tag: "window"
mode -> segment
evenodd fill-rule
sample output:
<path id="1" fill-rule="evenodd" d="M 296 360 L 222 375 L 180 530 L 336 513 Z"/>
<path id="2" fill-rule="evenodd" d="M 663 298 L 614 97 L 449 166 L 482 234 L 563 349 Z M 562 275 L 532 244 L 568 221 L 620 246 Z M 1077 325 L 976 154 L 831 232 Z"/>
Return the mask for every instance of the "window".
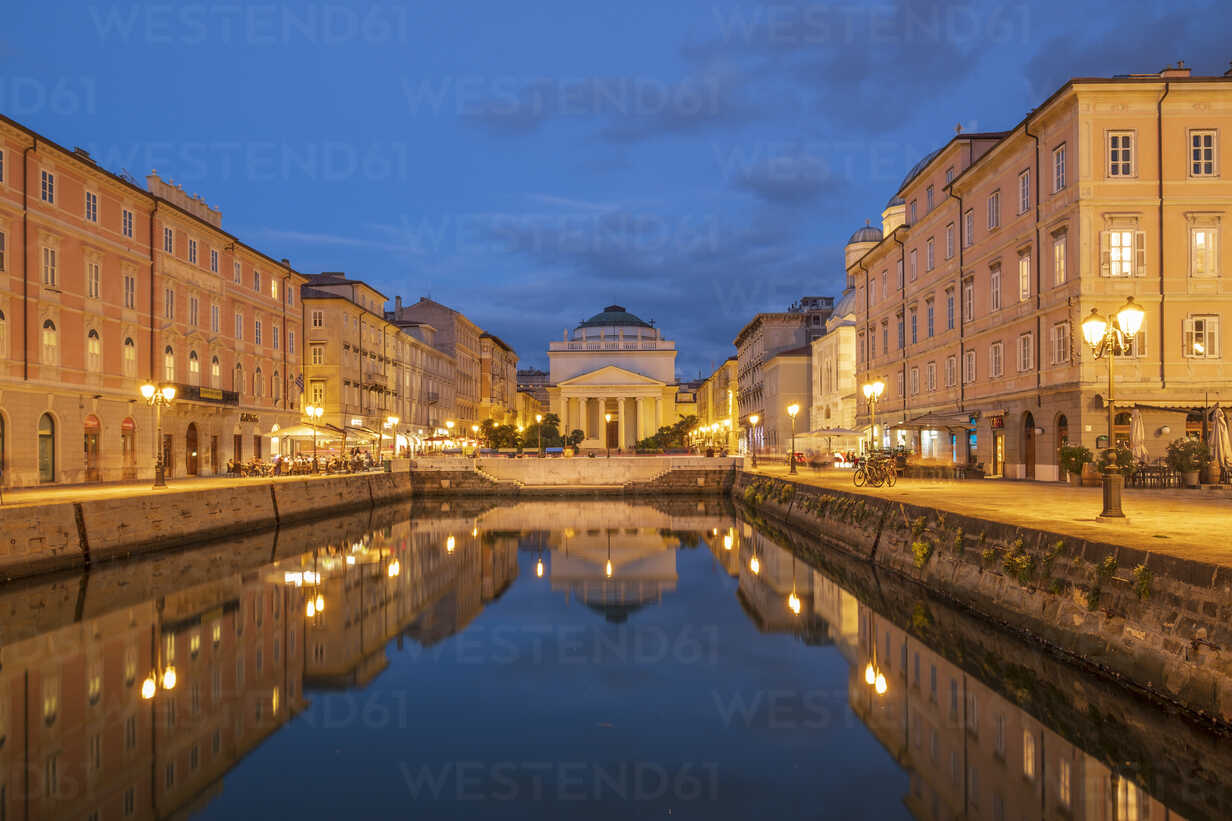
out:
<path id="1" fill-rule="evenodd" d="M 1219 317 L 1211 314 L 1206 316 L 1192 316 L 1185 319 L 1183 325 L 1183 355 L 1188 358 L 1216 358 L 1220 356 L 1219 339 Z"/>
<path id="2" fill-rule="evenodd" d="M 912 344 L 916 344 L 918 341 L 918 314 L 916 308 L 911 308 L 909 312 L 910 316 L 910 322 L 911 340 Z"/>
<path id="3" fill-rule="evenodd" d="M 311 326 L 315 328 L 324 327 L 323 312 L 315 309 L 311 314 Z"/>
<path id="4" fill-rule="evenodd" d="M 163 250 L 167 253 L 174 253 L 174 230 L 170 227 L 164 227 L 163 232 Z"/>
<path id="5" fill-rule="evenodd" d="M 171 346 L 167 346 L 164 351 L 164 379 L 168 382 L 176 382 L 176 370 L 174 352 Z"/>
<path id="6" fill-rule="evenodd" d="M 270 283 L 270 292 L 271 298 L 278 300 L 278 282 L 275 278 L 271 278 Z"/>
<path id="7" fill-rule="evenodd" d="M 285 300 L 288 306 L 294 305 L 294 288 L 287 288 L 285 291 L 286 300 Z"/>
<path id="8" fill-rule="evenodd" d="M 927 240 L 926 247 L 926 270 L 932 271 L 935 266 L 935 239 L 931 237 Z"/>
<path id="9" fill-rule="evenodd" d="M 1215 131 L 1211 130 L 1191 131 L 1191 163 L 1190 172 L 1191 176 L 1216 176 L 1215 153 Z"/>
<path id="10" fill-rule="evenodd" d="M 917 217 L 917 200 L 913 199 L 910 204 L 909 207 L 908 224 L 915 224 Z"/>
<path id="11" fill-rule="evenodd" d="M 1030 210 L 1031 204 L 1030 175 L 1030 169 L 1020 172 L 1018 179 L 1018 215 L 1024 214 Z"/>
<path id="12" fill-rule="evenodd" d="M 998 713 L 995 722 L 994 747 L 996 754 L 1004 759 L 1006 751 L 1006 736 L 1005 732 L 1006 726 L 1006 721 L 1004 713 Z"/>
<path id="13" fill-rule="evenodd" d="M 962 241 L 964 247 L 969 247 L 973 244 L 974 232 L 974 209 L 968 209 L 964 215 L 964 233 Z"/>
<path id="14" fill-rule="evenodd" d="M 936 390 L 936 362 L 929 362 L 926 367 L 926 390 L 932 392 Z"/>
<path id="15" fill-rule="evenodd" d="M 1060 802 L 1064 807 L 1069 808 L 1072 802 L 1071 765 L 1070 761 L 1066 759 L 1060 759 L 1058 770 L 1058 798 Z"/>
<path id="16" fill-rule="evenodd" d="M 290 354 L 294 354 L 296 349 L 295 342 L 295 330 L 288 331 L 287 352 Z"/>
<path id="17" fill-rule="evenodd" d="M 84 216 L 85 220 L 95 223 L 98 223 L 98 201 L 97 194 L 88 191 L 85 193 Z"/>
<path id="18" fill-rule="evenodd" d="M 963 283 L 963 311 L 964 321 L 969 322 L 973 320 L 974 316 L 974 281 L 969 279 Z"/>
<path id="19" fill-rule="evenodd" d="M 173 289 L 166 288 L 164 295 L 164 318 L 170 320 L 175 319 L 175 294 Z"/>
<path id="20" fill-rule="evenodd" d="M 888 298 L 888 271 L 883 270 L 881 274 L 881 295 L 883 299 Z"/>
<path id="21" fill-rule="evenodd" d="M 134 234 L 134 215 L 132 211 L 128 209 L 122 209 L 122 232 L 124 237 L 133 238 Z"/>
<path id="22" fill-rule="evenodd" d="M 6 236 L 4 232 L 0 232 L 0 271 L 5 271 L 6 255 Z"/>
<path id="23" fill-rule="evenodd" d="M 1144 276 L 1146 266 L 1145 232 L 1141 231 L 1117 229 L 1101 231 L 1101 275 L 1115 277 Z"/>
<path id="24" fill-rule="evenodd" d="M 1034 779 L 1036 772 L 1036 741 L 1034 735 L 1030 730 L 1024 729 L 1023 734 L 1023 775 L 1029 779 Z"/>
<path id="25" fill-rule="evenodd" d="M 1031 370 L 1034 366 L 1034 344 L 1033 333 L 1029 332 L 1018 336 L 1018 371 L 1023 372 Z"/>
<path id="26" fill-rule="evenodd" d="M 987 227 L 990 231 L 999 227 L 1000 219 L 999 191 L 995 191 L 987 197 Z"/>
<path id="27" fill-rule="evenodd" d="M 125 274 L 123 278 L 124 286 L 124 308 L 135 309 L 136 297 L 136 277 L 130 274 Z"/>
<path id="28" fill-rule="evenodd" d="M 934 313 L 935 315 L 934 301 L 931 299 L 926 300 L 926 335 L 931 338 L 934 334 Z"/>
<path id="29" fill-rule="evenodd" d="M 963 353 L 963 380 L 965 384 L 973 383 L 976 379 L 976 353 L 970 350 Z"/>
<path id="30" fill-rule="evenodd" d="M 272 346 L 274 350 L 279 350 L 280 346 L 280 328 L 277 324 L 272 327 Z"/>
<path id="31" fill-rule="evenodd" d="M 1053 255 L 1054 285 L 1060 285 L 1066 282 L 1067 278 L 1067 232 L 1060 232 L 1053 235 Z"/>
<path id="32" fill-rule="evenodd" d="M 210 382 L 210 387 L 216 389 L 220 388 L 221 380 L 221 367 L 219 358 L 215 356 L 211 359 Z"/>
<path id="33" fill-rule="evenodd" d="M 953 166 L 946 168 L 945 177 L 945 181 L 948 186 L 953 180 L 955 175 L 955 170 Z"/>
<path id="34" fill-rule="evenodd" d="M 910 281 L 916 281 L 918 273 L 918 249 L 912 249 L 909 255 L 910 263 Z"/>
<path id="35" fill-rule="evenodd" d="M 254 343 L 258 345 L 262 344 L 262 321 L 257 318 L 254 322 Z"/>
<path id="36" fill-rule="evenodd" d="M 254 269 L 253 274 L 253 287 L 252 285 L 254 291 L 260 291 L 261 285 L 261 277 L 260 272 Z"/>
<path id="37" fill-rule="evenodd" d="M 42 252 L 42 281 L 44 286 L 51 288 L 55 288 L 58 283 L 57 270 L 57 252 L 55 248 L 43 247 Z"/>
<path id="38" fill-rule="evenodd" d="M 219 256 L 217 250 L 213 249 L 210 249 L 209 258 L 210 259 L 209 266 L 211 272 L 218 273 L 219 269 Z"/>
<path id="39" fill-rule="evenodd" d="M 1029 300 L 1031 293 L 1031 283 L 1030 279 L 1031 271 L 1031 256 L 1029 252 L 1020 254 L 1018 258 L 1018 301 L 1023 302 Z"/>
<path id="40" fill-rule="evenodd" d="M 952 330 L 955 326 L 955 297 L 953 289 L 951 288 L 946 290 L 946 330 Z"/>
<path id="41" fill-rule="evenodd" d="M 92 329 L 88 332 L 87 339 L 87 369 L 91 372 L 96 373 L 101 370 L 101 338 L 96 330 Z"/>
<path id="42" fill-rule="evenodd" d="M 1190 268 L 1192 276 L 1214 276 L 1218 274 L 1218 267 L 1217 244 L 1218 234 L 1217 229 L 1208 227 L 1193 227 L 1190 232 Z"/>
<path id="43" fill-rule="evenodd" d="M 1139 330 L 1138 334 L 1131 339 L 1127 340 L 1120 351 L 1114 355 L 1125 358 L 1139 358 L 1145 356 L 1146 352 L 1146 328 Z"/>
<path id="44" fill-rule="evenodd" d="M 242 263 L 236 260 L 233 264 L 233 282 L 238 285 L 242 280 Z"/>
<path id="45" fill-rule="evenodd" d="M 320 345 L 312 345 L 310 356 L 312 365 L 324 365 L 324 346 Z"/>
<path id="46" fill-rule="evenodd" d="M 1062 144 L 1052 151 L 1053 184 L 1052 189 L 1053 193 L 1059 192 L 1066 187 L 1066 145 Z"/>
<path id="47" fill-rule="evenodd" d="M 134 341 L 130 338 L 126 338 L 123 347 L 123 367 L 124 375 L 131 378 L 136 376 L 137 354 Z"/>
<path id="48" fill-rule="evenodd" d="M 931 211 L 934 206 L 934 185 L 929 185 L 926 189 L 926 210 Z"/>
<path id="49" fill-rule="evenodd" d="M 240 313 L 236 313 L 234 317 L 235 323 L 235 338 L 242 341 L 244 337 L 243 332 L 243 315 Z"/>
<path id="50" fill-rule="evenodd" d="M 1001 306 L 1001 270 L 999 266 L 994 266 L 990 271 L 990 280 L 989 303 L 990 312 L 1000 310 Z"/>
<path id="51" fill-rule="evenodd" d="M 897 317 L 897 347 L 901 350 L 905 345 L 905 331 L 904 318 L 902 314 L 898 314 Z"/>
<path id="52" fill-rule="evenodd" d="M 946 225 L 945 242 L 945 258 L 949 259 L 953 257 L 955 249 L 954 238 L 955 240 L 955 226 L 953 222 Z"/>
<path id="53" fill-rule="evenodd" d="M 255 370 L 253 380 L 253 393 L 255 397 L 263 397 L 264 393 L 264 382 L 262 369 L 258 366 Z M 260 652 L 258 649 L 258 673 L 261 668 L 260 659 Z"/>
<path id="54" fill-rule="evenodd" d="M 953 387 L 955 384 L 957 364 L 956 356 L 952 355 L 946 358 L 944 375 L 946 387 Z"/>
<path id="55" fill-rule="evenodd" d="M 212 333 L 218 333 L 220 330 L 220 310 L 218 305 L 211 305 L 211 318 L 210 327 Z"/>
<path id="56" fill-rule="evenodd" d="M 896 275 L 897 289 L 901 291 L 904 287 L 904 261 L 900 258 L 896 263 Z"/>
<path id="57" fill-rule="evenodd" d="M 905 395 L 904 384 L 904 380 L 905 374 L 900 370 L 896 375 L 897 391 L 897 395 L 901 397 L 901 396 Z"/>
<path id="58" fill-rule="evenodd" d="M 188 261 L 191 263 L 196 264 L 198 259 L 198 245 L 196 239 L 188 239 Z"/>
<path id="59" fill-rule="evenodd" d="M 189 297 L 189 324 L 194 327 L 198 326 L 199 312 L 199 300 L 197 296 L 194 295 Z"/>
<path id="60" fill-rule="evenodd" d="M 87 298 L 98 299 L 101 297 L 101 265 L 96 261 L 88 261 L 86 267 Z"/>
<path id="61" fill-rule="evenodd" d="M 876 335 L 874 331 L 870 331 L 868 340 L 869 348 L 868 355 L 870 359 L 876 356 Z"/>
<path id="62" fill-rule="evenodd" d="M 1108 132 L 1107 153 L 1108 161 L 1107 172 L 1109 177 L 1129 177 L 1133 175 L 1133 157 L 1134 137 L 1132 132 Z"/>
<path id="63" fill-rule="evenodd" d="M 315 381 L 310 384 L 310 400 L 312 404 L 320 406 L 324 404 L 324 392 L 325 386 L 323 382 Z"/>
<path id="64" fill-rule="evenodd" d="M 1051 363 L 1055 365 L 1069 364 L 1071 357 L 1071 339 L 1070 324 L 1067 320 L 1053 324 L 1050 334 Z"/>
<path id="65" fill-rule="evenodd" d="M 272 389 L 272 397 L 275 402 L 279 402 L 281 395 L 281 385 L 279 372 L 275 370 L 271 381 Z M 277 640 L 275 640 L 275 658 L 277 655 L 277 651 L 278 645 Z"/>
<path id="66" fill-rule="evenodd" d="M 44 170 L 41 173 L 41 188 L 40 192 L 41 200 L 50 204 L 54 204 L 55 200 L 55 178 L 53 173 Z"/>
<path id="67" fill-rule="evenodd" d="M 858 349 L 858 361 L 867 361 L 866 351 L 867 351 L 865 334 L 860 334 L 857 341 Z M 4 354 L 2 350 L 0 350 L 0 355 Z M 2 326 L 0 326 L 0 330 L 2 330 Z"/>
<path id="68" fill-rule="evenodd" d="M 919 367 L 912 367 L 910 370 L 910 393 L 913 395 L 919 394 L 920 390 Z"/>
<path id="69" fill-rule="evenodd" d="M 882 338 L 882 343 L 881 348 L 884 353 L 889 353 L 888 334 L 888 320 L 883 320 L 881 324 Z"/>
<path id="70" fill-rule="evenodd" d="M 42 362 L 49 365 L 54 365 L 58 364 L 58 332 L 55 323 L 49 319 L 44 321 L 41 334 L 42 350 Z"/>
<path id="71" fill-rule="evenodd" d="M 989 374 L 990 378 L 997 378 L 1003 376 L 1003 343 L 998 341 L 991 344 L 989 350 Z"/>
<path id="72" fill-rule="evenodd" d="M 189 384 L 195 386 L 200 386 L 200 364 L 198 355 L 195 351 L 191 351 L 189 357 L 188 366 Z"/>
<path id="73" fill-rule="evenodd" d="M 233 390 L 242 395 L 244 383 L 244 374 L 242 364 L 238 363 L 234 367 L 233 386 Z M 238 680 L 242 681 L 242 673 L 238 672 Z M 237 618 L 237 630 L 239 627 L 239 622 Z"/>

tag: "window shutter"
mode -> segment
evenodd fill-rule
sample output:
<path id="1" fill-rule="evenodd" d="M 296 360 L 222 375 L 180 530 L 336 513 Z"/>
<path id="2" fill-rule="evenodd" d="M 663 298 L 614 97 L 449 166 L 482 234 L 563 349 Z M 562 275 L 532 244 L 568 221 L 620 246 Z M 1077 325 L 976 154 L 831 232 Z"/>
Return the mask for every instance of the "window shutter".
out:
<path id="1" fill-rule="evenodd" d="M 1190 318 L 1183 319 L 1183 346 L 1182 355 L 1188 357 L 1193 356 L 1194 346 L 1194 320 Z"/>
<path id="2" fill-rule="evenodd" d="M 1107 230 L 1100 232 L 1100 276 L 1107 277 L 1111 275 L 1110 265 L 1110 234 Z"/>
<path id="3" fill-rule="evenodd" d="M 1135 231 L 1134 238 L 1135 276 L 1146 276 L 1146 256 L 1145 235 L 1145 231 Z"/>

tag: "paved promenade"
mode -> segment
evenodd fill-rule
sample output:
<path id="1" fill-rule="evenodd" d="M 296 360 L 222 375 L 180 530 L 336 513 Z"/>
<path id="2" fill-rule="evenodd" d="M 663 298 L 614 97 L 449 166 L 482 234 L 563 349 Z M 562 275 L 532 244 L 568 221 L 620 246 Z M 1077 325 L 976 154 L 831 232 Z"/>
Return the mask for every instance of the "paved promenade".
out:
<path id="1" fill-rule="evenodd" d="M 82 501 L 109 498 L 121 498 L 171 492 L 178 492 L 252 484 L 267 484 L 275 482 L 321 478 L 335 478 L 346 475 L 367 475 L 363 474 L 302 474 L 276 477 L 227 477 L 223 476 L 171 479 L 166 480 L 166 489 L 153 490 L 149 480 L 110 483 L 18 488 L 4 490 L 2 496 L 3 506 L 7 508 L 20 506 Z"/>
<path id="2" fill-rule="evenodd" d="M 894 488 L 854 488 L 849 470 L 816 471 L 805 467 L 794 478 L 803 483 L 896 500 L 977 517 L 1213 563 L 1232 566 L 1232 494 L 1220 491 L 1127 489 L 1122 497 L 1126 521 L 1111 523 L 1096 521 L 1103 505 L 1101 488 L 1074 488 L 1061 483 L 991 480 L 946 481 L 919 479 L 900 479 Z M 786 466 L 758 466 L 756 473 L 788 479 Z"/>

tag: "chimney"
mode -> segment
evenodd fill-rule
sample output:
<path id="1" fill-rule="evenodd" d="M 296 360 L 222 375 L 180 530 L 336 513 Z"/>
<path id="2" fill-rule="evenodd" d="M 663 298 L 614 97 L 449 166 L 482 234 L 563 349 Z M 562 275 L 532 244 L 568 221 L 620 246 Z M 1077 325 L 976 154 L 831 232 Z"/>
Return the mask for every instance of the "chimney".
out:
<path id="1" fill-rule="evenodd" d="M 402 307 L 402 300 L 401 296 L 395 296 L 395 315 L 400 314 Z"/>

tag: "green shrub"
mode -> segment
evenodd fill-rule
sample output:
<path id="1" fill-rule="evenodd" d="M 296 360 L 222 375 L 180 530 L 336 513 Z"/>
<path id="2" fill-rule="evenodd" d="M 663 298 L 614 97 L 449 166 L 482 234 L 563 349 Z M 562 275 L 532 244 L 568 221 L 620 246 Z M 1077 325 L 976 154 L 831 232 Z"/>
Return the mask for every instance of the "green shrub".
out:
<path id="1" fill-rule="evenodd" d="M 932 543 L 926 540 L 915 540 L 911 545 L 915 566 L 921 569 L 927 564 L 931 557 L 934 549 Z"/>

